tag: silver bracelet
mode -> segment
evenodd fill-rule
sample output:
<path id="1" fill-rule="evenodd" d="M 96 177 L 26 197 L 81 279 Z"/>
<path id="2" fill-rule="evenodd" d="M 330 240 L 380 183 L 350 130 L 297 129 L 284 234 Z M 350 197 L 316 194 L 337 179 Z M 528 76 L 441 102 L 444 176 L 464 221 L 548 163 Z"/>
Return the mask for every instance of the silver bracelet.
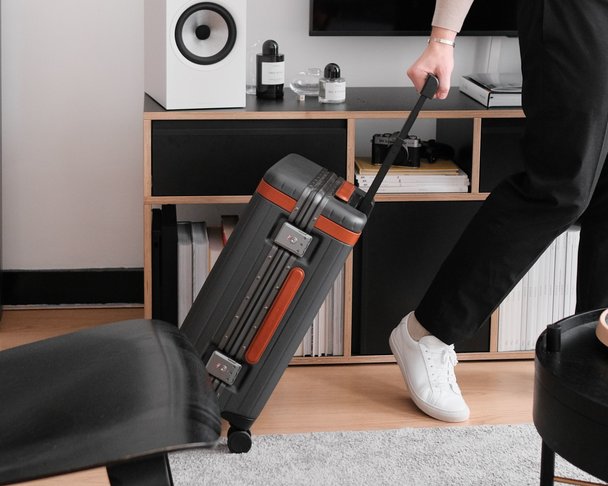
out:
<path id="1" fill-rule="evenodd" d="M 428 43 L 430 44 L 430 42 L 435 42 L 453 47 L 455 47 L 455 42 L 452 40 L 436 37 L 430 37 L 427 42 Z"/>

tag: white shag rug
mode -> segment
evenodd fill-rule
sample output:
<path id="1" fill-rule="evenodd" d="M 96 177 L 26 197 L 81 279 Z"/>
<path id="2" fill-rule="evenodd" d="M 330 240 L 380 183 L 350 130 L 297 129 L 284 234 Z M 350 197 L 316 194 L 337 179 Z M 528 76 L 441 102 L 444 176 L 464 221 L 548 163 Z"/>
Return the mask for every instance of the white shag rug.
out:
<path id="1" fill-rule="evenodd" d="M 285 435 L 253 436 L 253 448 L 247 454 L 233 454 L 229 452 L 224 438 L 215 449 L 183 451 L 169 456 L 175 486 L 233 486 L 336 485 L 467 486 L 523 486 L 539 484 L 541 439 L 532 424 L 423 428 L 354 432 L 327 432 Z M 598 481 L 558 457 L 556 468 L 556 475 L 590 481 Z"/>

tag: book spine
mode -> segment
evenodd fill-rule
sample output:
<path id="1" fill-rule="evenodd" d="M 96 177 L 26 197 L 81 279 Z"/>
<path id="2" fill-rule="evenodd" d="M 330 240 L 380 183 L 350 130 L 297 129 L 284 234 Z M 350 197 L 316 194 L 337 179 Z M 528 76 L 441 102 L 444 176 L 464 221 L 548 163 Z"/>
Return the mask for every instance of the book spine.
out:
<path id="1" fill-rule="evenodd" d="M 479 85 L 473 82 L 464 76 L 461 80 L 461 83 L 459 87 L 460 91 L 466 95 L 472 98 L 476 101 L 489 108 L 490 96 L 490 92 Z"/>
<path id="2" fill-rule="evenodd" d="M 160 267 L 162 292 L 161 299 L 161 319 L 167 322 L 177 325 L 178 320 L 177 309 L 177 230 L 176 205 L 163 205 L 161 212 L 161 263 Z"/>

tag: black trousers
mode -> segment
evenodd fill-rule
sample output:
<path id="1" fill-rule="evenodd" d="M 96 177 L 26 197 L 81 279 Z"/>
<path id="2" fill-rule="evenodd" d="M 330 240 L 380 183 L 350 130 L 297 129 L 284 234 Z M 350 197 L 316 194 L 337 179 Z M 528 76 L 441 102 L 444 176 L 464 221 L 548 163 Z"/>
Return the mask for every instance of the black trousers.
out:
<path id="1" fill-rule="evenodd" d="M 578 220 L 581 226 L 578 262 L 577 312 L 608 306 L 608 165 L 606 161 L 608 150 L 608 0 L 519 0 L 519 38 L 524 83 L 522 94 L 526 126 L 522 144 L 525 171 L 506 179 L 494 190 L 465 231 L 442 266 L 416 311 L 417 318 L 430 332 L 446 343 L 454 343 L 474 333 L 557 236 Z"/>

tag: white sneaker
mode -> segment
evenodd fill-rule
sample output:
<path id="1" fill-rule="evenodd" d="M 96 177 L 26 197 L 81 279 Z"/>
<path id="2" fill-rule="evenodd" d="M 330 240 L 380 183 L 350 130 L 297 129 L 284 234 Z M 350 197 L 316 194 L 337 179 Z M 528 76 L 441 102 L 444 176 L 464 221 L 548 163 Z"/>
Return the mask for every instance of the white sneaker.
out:
<path id="1" fill-rule="evenodd" d="M 409 333 L 407 324 L 410 312 L 391 333 L 389 344 L 403 375 L 413 401 L 422 411 L 434 418 L 448 422 L 459 422 L 467 420 L 470 414 L 469 409 L 463 398 L 455 377 L 454 370 L 457 360 L 453 345 L 447 345 L 432 335 L 425 336 L 418 341 L 413 340 Z"/>

